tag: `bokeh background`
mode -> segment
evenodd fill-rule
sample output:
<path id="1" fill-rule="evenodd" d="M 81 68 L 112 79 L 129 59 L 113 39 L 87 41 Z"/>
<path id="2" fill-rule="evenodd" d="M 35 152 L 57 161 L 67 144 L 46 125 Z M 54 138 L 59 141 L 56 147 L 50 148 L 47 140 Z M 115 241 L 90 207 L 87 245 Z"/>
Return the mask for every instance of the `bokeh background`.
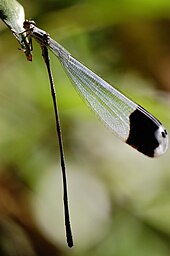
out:
<path id="1" fill-rule="evenodd" d="M 57 59 L 51 55 L 52 67 L 56 85 L 67 168 L 71 220 L 75 245 L 71 250 L 66 246 L 63 213 L 62 190 L 62 184 L 58 145 L 55 130 L 54 116 L 47 74 L 41 55 L 40 47 L 34 42 L 33 62 L 28 62 L 22 52 L 18 50 L 19 44 L 4 23 L 0 21 L 0 207 L 0 255 L 11 256 L 61 255 L 94 256 L 170 256 L 170 151 L 158 159 L 149 159 L 120 141 L 107 129 L 79 98 Z M 27 0 L 19 2 L 24 6 L 27 18 L 33 18 L 39 27 L 50 33 L 51 37 L 60 43 L 79 60 L 128 96 L 143 106 L 161 120 L 165 127 L 170 131 L 170 1 L 166 0 L 104 0 L 86 0 L 82 1 L 74 0 Z"/>

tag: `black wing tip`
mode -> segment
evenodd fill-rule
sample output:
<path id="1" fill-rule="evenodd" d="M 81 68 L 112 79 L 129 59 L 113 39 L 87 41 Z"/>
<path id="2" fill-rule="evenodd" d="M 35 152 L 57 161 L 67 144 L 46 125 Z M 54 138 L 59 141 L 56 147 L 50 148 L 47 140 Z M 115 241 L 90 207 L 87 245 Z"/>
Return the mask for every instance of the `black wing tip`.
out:
<path id="1" fill-rule="evenodd" d="M 157 157 L 165 153 L 168 147 L 168 135 L 166 130 L 159 121 L 145 110 L 143 109 L 139 106 L 135 111 L 133 111 L 129 117 L 130 127 L 129 135 L 126 141 L 126 143 L 130 145 L 136 149 L 140 152 L 150 157 Z"/>

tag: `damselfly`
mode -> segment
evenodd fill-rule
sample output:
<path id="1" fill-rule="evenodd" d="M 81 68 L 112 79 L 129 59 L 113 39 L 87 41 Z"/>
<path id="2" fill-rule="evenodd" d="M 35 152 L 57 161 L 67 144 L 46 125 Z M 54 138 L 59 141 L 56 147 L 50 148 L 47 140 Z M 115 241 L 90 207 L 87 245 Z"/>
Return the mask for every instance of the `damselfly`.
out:
<path id="1" fill-rule="evenodd" d="M 60 147 L 61 163 L 63 174 L 64 185 L 65 215 L 66 230 L 68 245 L 71 246 L 73 244 L 69 219 L 67 196 L 67 192 L 64 157 L 58 114 L 58 111 L 55 96 L 55 92 L 48 54 L 48 48 L 55 54 L 61 63 L 76 89 L 84 100 L 108 127 L 112 130 L 115 135 L 125 142 L 144 154 L 150 157 L 156 157 L 162 155 L 167 150 L 168 144 L 168 135 L 166 130 L 158 120 L 143 108 L 125 96 L 97 75 L 74 58 L 71 54 L 55 41 L 44 31 L 36 27 L 34 21 L 24 21 L 24 28 L 29 39 L 35 38 L 41 46 L 43 55 L 49 74 L 52 93 L 56 118 L 56 122 Z"/>
<path id="2" fill-rule="evenodd" d="M 126 97 L 121 93 L 89 69 L 75 59 L 71 54 L 55 41 L 44 31 L 36 27 L 34 22 L 30 21 L 24 21 L 24 27 L 28 35 L 34 38 L 42 45 L 46 46 L 57 56 L 76 89 L 85 101 L 107 126 L 110 127 L 114 134 L 125 142 L 144 154 L 150 157 L 160 156 L 167 150 L 168 144 L 168 137 L 166 129 L 161 124 L 159 121 L 143 108 Z"/>

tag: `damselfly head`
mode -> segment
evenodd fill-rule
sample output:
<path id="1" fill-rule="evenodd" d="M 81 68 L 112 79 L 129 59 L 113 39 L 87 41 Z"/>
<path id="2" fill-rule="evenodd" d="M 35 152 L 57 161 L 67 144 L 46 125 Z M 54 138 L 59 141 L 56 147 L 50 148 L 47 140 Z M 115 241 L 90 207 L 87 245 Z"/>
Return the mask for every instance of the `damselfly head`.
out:
<path id="1" fill-rule="evenodd" d="M 30 30 L 31 29 L 31 25 L 34 26 L 36 25 L 35 21 L 31 20 L 26 20 L 23 22 L 23 26 L 26 31 Z"/>

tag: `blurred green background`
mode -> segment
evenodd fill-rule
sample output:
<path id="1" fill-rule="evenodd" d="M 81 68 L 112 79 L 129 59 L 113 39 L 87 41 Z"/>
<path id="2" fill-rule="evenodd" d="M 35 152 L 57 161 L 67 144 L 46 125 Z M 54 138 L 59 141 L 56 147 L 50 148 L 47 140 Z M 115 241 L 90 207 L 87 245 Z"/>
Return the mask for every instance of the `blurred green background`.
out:
<path id="1" fill-rule="evenodd" d="M 151 159 L 144 156 L 113 136 L 87 107 L 78 96 L 55 56 L 51 56 L 52 65 L 58 98 L 68 176 L 69 196 L 72 226 L 75 246 L 71 249 L 66 247 L 63 214 L 62 191 L 62 184 L 58 146 L 55 130 L 54 116 L 47 74 L 41 55 L 40 47 L 33 41 L 33 62 L 28 62 L 22 52 L 18 50 L 19 44 L 2 21 L 0 27 L 0 185 L 0 255 L 11 256 L 37 255 L 118 256 L 170 256 L 170 151 L 158 159 Z M 82 1 L 74 0 L 39 0 L 29 1 L 19 1 L 24 6 L 27 18 L 33 18 L 39 27 L 46 31 L 79 60 L 128 96 L 151 112 L 170 130 L 170 2 L 166 0 L 112 0 L 86 0 Z"/>

